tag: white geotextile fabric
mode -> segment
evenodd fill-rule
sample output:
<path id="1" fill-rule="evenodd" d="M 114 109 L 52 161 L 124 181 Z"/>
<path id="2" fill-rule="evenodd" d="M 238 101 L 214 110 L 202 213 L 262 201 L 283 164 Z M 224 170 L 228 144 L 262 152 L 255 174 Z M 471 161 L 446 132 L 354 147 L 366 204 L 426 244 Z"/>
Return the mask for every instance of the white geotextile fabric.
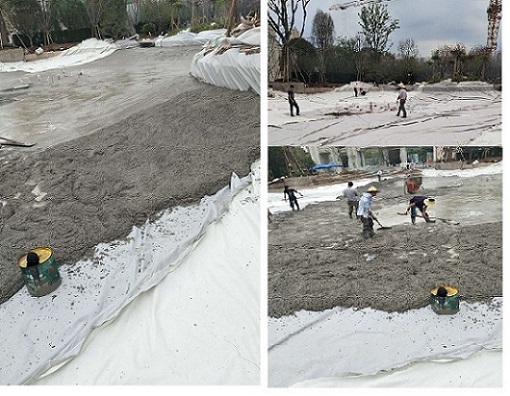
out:
<path id="1" fill-rule="evenodd" d="M 212 40 L 215 40 L 225 35 L 227 29 L 219 29 L 215 30 L 210 30 L 197 33 L 194 33 L 187 30 L 179 32 L 175 35 L 166 37 L 164 36 L 159 36 L 155 41 L 155 46 L 162 47 L 185 46 L 199 45 L 203 45 Z"/>
<path id="2" fill-rule="evenodd" d="M 98 245 L 93 260 L 83 260 L 72 266 L 63 266 L 59 268 L 62 279 L 62 285 L 52 293 L 38 298 L 30 296 L 25 287 L 9 300 L 0 306 L 0 344 L 3 348 L 0 369 L 0 384 L 22 384 L 36 379 L 44 372 L 78 353 L 85 339 L 93 329 L 116 317 L 120 311 L 140 294 L 158 284 L 166 274 L 176 269 L 195 241 L 203 235 L 209 225 L 220 218 L 227 210 L 235 194 L 251 182 L 251 175 L 240 180 L 234 173 L 231 179 L 231 187 L 225 187 L 213 196 L 203 198 L 199 204 L 165 210 L 159 219 L 140 228 L 134 227 L 127 239 Z"/>
<path id="3" fill-rule="evenodd" d="M 337 378 L 322 378 L 295 384 L 294 387 L 309 388 L 325 387 L 378 388 L 464 388 L 463 392 L 457 392 L 456 394 L 466 395 L 466 388 L 500 388 L 503 384 L 503 350 L 482 350 L 465 359 L 444 359 L 432 361 L 414 363 L 400 369 L 387 372 L 382 372 L 372 376 L 356 376 Z M 467 394 L 481 394 L 475 391 Z M 481 367 L 488 368 L 483 370 L 478 369 Z M 450 389 L 447 394 L 452 394 Z"/>
<path id="4" fill-rule="evenodd" d="M 231 37 L 227 38 L 228 42 L 233 45 L 241 45 L 239 44 L 257 46 L 261 44 L 261 27 L 256 27 L 251 29 L 247 30 L 235 37 Z"/>
<path id="5" fill-rule="evenodd" d="M 239 47 L 234 47 L 229 49 L 221 54 L 217 54 L 220 47 L 216 47 L 212 52 L 205 48 L 193 58 L 191 69 L 191 74 L 198 79 L 212 85 L 243 91 L 251 90 L 260 95 L 260 53 L 257 53 L 248 55 L 240 52 Z M 258 38 L 258 44 L 248 44 L 251 45 L 260 45 L 260 28 L 254 28 L 235 38 L 226 38 L 219 40 L 218 44 L 228 42 L 234 45 L 242 43 L 256 43 Z"/>
<path id="6" fill-rule="evenodd" d="M 260 215 L 260 168 L 255 170 L 255 182 L 246 187 L 234 197 L 227 213 L 218 221 L 209 226 L 204 236 L 198 241 L 179 267 L 154 288 L 138 297 L 122 311 L 117 319 L 94 330 L 87 339 L 79 355 L 56 371 L 33 383 L 34 385 L 115 384 L 213 385 L 258 385 L 260 381 L 260 289 L 259 221 Z"/>
<path id="7" fill-rule="evenodd" d="M 226 29 L 217 29 L 215 30 L 208 30 L 200 32 L 196 34 L 195 41 L 200 44 L 205 44 L 209 42 L 209 41 L 213 41 L 225 35 L 227 31 Z"/>
<path id="8" fill-rule="evenodd" d="M 443 81 L 439 83 L 431 84 L 424 83 L 417 86 L 415 90 L 419 91 L 429 92 L 440 91 L 490 91 L 494 90 L 494 85 L 486 82 L 478 81 L 454 82 L 450 79 Z"/>
<path id="9" fill-rule="evenodd" d="M 94 61 L 109 56 L 121 47 L 113 43 L 109 43 L 91 38 L 84 41 L 77 45 L 59 53 L 59 54 L 49 58 L 26 62 L 8 62 L 4 63 L 0 62 L 0 72 L 22 71 L 34 73 L 52 69 L 76 66 Z"/>
<path id="10" fill-rule="evenodd" d="M 301 311 L 292 316 L 269 319 L 268 336 L 269 349 L 268 358 L 269 386 L 288 387 L 302 382 L 324 378 L 339 378 L 357 375 L 373 375 L 382 371 L 397 369 L 413 363 L 441 359 L 455 359 L 466 358 L 483 349 L 493 349 L 498 350 L 502 348 L 503 302 L 502 298 L 495 298 L 490 304 L 461 302 L 460 311 L 454 315 L 437 315 L 430 307 L 399 313 L 389 313 L 369 309 L 357 310 L 338 307 L 320 312 Z M 499 367 L 482 367 L 478 370 L 503 370 Z"/>
<path id="11" fill-rule="evenodd" d="M 115 46 L 116 44 L 119 48 L 124 49 L 136 48 L 140 47 L 140 42 L 134 39 L 123 39 L 115 41 Z"/>

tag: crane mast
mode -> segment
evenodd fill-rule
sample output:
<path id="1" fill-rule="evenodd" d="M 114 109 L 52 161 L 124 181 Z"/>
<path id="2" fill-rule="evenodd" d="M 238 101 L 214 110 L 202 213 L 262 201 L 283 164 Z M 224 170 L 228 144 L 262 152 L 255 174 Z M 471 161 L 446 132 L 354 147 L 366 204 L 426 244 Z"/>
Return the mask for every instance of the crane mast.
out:
<path id="1" fill-rule="evenodd" d="M 497 41 L 502 13 L 502 0 L 491 0 L 487 10 L 488 24 L 487 49 L 491 52 L 494 52 L 497 47 Z"/>

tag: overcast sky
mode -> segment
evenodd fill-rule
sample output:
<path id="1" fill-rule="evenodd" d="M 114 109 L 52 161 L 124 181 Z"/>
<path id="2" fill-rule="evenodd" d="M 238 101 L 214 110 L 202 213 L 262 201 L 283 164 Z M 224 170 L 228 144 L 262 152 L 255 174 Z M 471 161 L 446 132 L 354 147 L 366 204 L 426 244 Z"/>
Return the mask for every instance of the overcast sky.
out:
<path id="1" fill-rule="evenodd" d="M 391 18 L 398 19 L 400 27 L 390 35 L 389 40 L 393 44 L 389 51 L 397 52 L 398 43 L 408 38 L 413 38 L 418 47 L 420 57 L 430 57 L 431 51 L 444 44 L 453 45 L 459 42 L 465 45 L 468 51 L 476 46 L 486 45 L 488 24 L 486 11 L 490 0 L 392 0 L 384 2 L 387 6 Z M 308 13 L 304 37 L 310 40 L 312 22 L 317 10 L 320 9 L 324 12 L 328 12 L 334 20 L 336 37 L 354 37 L 357 31 L 361 31 L 358 14 L 362 10 L 359 6 L 349 8 L 345 10 L 329 11 L 331 5 L 345 3 L 349 0 L 312 0 L 307 9 Z M 501 49 L 501 23 L 497 49 Z"/>

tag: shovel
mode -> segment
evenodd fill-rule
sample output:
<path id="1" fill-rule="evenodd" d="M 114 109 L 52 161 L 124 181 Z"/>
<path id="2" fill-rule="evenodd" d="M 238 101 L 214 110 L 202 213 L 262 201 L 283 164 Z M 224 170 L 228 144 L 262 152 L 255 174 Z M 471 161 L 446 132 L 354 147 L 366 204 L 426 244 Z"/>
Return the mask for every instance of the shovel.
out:
<path id="1" fill-rule="evenodd" d="M 35 143 L 25 143 L 2 137 L 0 137 L 0 142 L 2 145 L 9 146 L 27 147 L 31 147 L 35 145 Z"/>
<path id="2" fill-rule="evenodd" d="M 379 225 L 380 227 L 379 226 L 378 230 L 388 230 L 392 228 L 393 227 L 386 227 L 382 225 L 379 221 L 380 220 L 374 219 Z"/>
<path id="3" fill-rule="evenodd" d="M 447 224 L 452 225 L 459 225 L 460 223 L 460 221 L 450 220 L 452 219 L 448 219 L 436 217 L 433 219 L 439 220 Z M 397 213 L 400 215 L 408 215 L 405 213 Z M 421 215 L 416 215 L 416 217 L 420 217 L 423 218 L 423 216 Z"/>

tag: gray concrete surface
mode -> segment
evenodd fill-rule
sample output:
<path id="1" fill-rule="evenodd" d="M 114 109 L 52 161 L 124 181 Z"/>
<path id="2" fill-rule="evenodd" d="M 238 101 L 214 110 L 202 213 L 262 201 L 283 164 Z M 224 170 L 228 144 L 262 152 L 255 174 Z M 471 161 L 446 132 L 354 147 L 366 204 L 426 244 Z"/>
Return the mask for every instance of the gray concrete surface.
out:
<path id="1" fill-rule="evenodd" d="M 227 185 L 232 171 L 243 177 L 250 172 L 250 165 L 260 156 L 260 110 L 259 97 L 251 93 L 232 91 L 203 84 L 189 76 L 190 59 L 197 49 L 147 49 L 152 52 L 122 50 L 105 59 L 66 70 L 48 71 L 37 76 L 20 73 L 8 73 L 11 83 L 18 78 L 33 83 L 32 88 L 20 94 L 15 101 L 0 107 L 3 131 L 9 132 L 9 138 L 37 143 L 33 148 L 1 148 L 0 153 L 0 303 L 5 301 L 23 285 L 17 262 L 18 257 L 34 246 L 51 246 L 60 265 L 72 265 L 92 251 L 93 245 L 125 237 L 134 225 L 140 225 L 165 208 L 193 203 Z M 49 122 L 53 125 L 53 129 L 40 129 Z M 9 85 L 3 74 L 0 85 Z M 54 82 L 48 89 L 48 81 Z"/>
<path id="2" fill-rule="evenodd" d="M 438 201 L 436 213 L 443 213 L 439 206 L 456 207 L 448 214 L 461 222 L 457 226 L 438 221 L 432 224 L 417 218 L 417 225 L 409 225 L 409 218 L 401 216 L 400 224 L 391 221 L 398 220 L 397 211 L 405 211 L 409 196 L 403 196 L 401 179 L 384 180 L 380 186 L 381 192 L 374 200 L 374 209 L 383 225 L 392 224 L 391 230 L 379 230 L 375 223 L 376 235 L 367 242 L 361 238 L 362 223 L 348 218 L 346 202 L 340 201 L 309 205 L 302 211 L 277 213 L 270 218 L 268 244 L 268 312 L 271 317 L 289 315 L 300 310 L 320 311 L 338 306 L 360 308 L 372 308 L 391 312 L 423 307 L 429 303 L 430 290 L 442 284 L 458 286 L 462 300 L 479 301 L 502 295 L 502 174 L 467 178 L 449 177 L 424 178 L 422 194 L 434 196 Z"/>

